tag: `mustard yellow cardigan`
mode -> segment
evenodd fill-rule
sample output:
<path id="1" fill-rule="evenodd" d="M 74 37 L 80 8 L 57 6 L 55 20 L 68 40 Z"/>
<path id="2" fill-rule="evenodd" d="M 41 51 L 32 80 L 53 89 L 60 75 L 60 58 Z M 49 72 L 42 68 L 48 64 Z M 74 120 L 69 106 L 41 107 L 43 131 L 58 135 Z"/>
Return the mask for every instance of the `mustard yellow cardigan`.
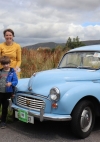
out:
<path id="1" fill-rule="evenodd" d="M 6 56 L 10 57 L 11 62 L 10 66 L 13 68 L 20 67 L 21 63 L 21 49 L 20 45 L 14 42 L 13 43 L 13 44 L 9 46 L 5 44 L 7 43 L 4 42 L 0 44 L 0 58 L 2 56 Z M 1 64 L 0 67 L 1 68 L 2 68 Z"/>

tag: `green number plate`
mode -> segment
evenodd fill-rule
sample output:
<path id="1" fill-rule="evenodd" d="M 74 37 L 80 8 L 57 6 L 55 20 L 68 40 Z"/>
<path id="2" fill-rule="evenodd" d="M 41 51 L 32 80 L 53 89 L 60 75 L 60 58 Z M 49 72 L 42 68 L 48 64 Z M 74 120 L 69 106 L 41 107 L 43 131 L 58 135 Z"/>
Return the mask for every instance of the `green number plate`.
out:
<path id="1" fill-rule="evenodd" d="M 23 110 L 18 110 L 18 119 L 21 121 L 28 123 L 28 112 Z"/>

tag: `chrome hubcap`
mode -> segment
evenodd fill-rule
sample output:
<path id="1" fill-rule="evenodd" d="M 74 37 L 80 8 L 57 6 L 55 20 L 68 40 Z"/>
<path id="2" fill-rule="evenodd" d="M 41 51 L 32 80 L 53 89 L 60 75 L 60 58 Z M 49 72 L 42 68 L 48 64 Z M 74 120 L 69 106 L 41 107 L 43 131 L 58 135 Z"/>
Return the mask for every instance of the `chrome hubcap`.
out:
<path id="1" fill-rule="evenodd" d="M 81 115 L 80 126 L 81 124 L 81 129 L 83 132 L 87 132 L 91 126 L 92 120 L 92 112 L 90 108 L 88 107 L 86 107 L 83 111 Z"/>

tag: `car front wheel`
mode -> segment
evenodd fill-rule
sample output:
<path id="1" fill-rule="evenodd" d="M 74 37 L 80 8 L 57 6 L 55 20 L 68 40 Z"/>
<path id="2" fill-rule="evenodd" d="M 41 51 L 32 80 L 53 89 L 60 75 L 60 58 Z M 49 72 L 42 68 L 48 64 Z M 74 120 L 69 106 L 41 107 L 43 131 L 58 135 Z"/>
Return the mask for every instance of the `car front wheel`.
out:
<path id="1" fill-rule="evenodd" d="M 85 138 L 85 137 L 89 136 L 89 135 L 91 132 L 93 128 L 95 120 L 95 114 L 94 107 L 92 103 L 92 102 L 85 100 L 80 102 L 79 102 L 75 108 L 72 113 L 72 118 L 71 125 L 73 133 L 77 136 L 81 138 Z"/>

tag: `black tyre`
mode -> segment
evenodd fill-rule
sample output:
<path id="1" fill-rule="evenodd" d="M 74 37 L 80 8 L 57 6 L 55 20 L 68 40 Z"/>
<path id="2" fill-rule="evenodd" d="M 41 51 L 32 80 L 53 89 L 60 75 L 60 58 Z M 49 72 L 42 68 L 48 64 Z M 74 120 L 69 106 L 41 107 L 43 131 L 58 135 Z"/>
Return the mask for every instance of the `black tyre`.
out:
<path id="1" fill-rule="evenodd" d="M 88 136 L 89 136 L 89 135 L 91 132 L 93 128 L 95 121 L 95 114 L 94 107 L 92 103 L 92 102 L 85 100 L 82 101 L 77 104 L 77 105 L 74 109 L 72 113 L 72 117 L 71 126 L 73 132 L 76 136 L 80 138 L 84 138 Z"/>

